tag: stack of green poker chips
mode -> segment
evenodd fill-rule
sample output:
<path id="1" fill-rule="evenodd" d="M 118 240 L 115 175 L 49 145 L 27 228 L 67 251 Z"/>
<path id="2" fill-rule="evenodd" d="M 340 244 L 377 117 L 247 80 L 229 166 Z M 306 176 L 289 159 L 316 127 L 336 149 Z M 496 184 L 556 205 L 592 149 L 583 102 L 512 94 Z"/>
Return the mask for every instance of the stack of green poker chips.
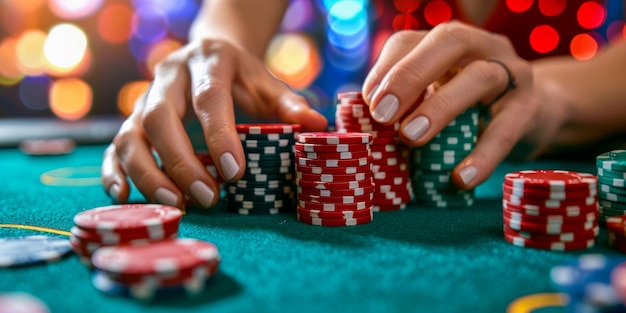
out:
<path id="1" fill-rule="evenodd" d="M 626 150 L 614 150 L 600 154 L 596 157 L 596 161 L 598 181 L 598 202 L 600 206 L 600 220 L 603 221 L 608 217 L 626 215 Z"/>
<path id="2" fill-rule="evenodd" d="M 473 149 L 477 142 L 479 119 L 479 111 L 477 107 L 471 107 L 450 123 L 428 143 L 420 147 L 413 149 L 411 157 L 411 177 L 414 196 L 418 205 L 445 208 L 457 208 L 468 207 L 474 205 L 475 193 L 473 189 L 468 191 L 457 188 L 450 179 L 451 173 L 455 166 L 465 158 Z"/>

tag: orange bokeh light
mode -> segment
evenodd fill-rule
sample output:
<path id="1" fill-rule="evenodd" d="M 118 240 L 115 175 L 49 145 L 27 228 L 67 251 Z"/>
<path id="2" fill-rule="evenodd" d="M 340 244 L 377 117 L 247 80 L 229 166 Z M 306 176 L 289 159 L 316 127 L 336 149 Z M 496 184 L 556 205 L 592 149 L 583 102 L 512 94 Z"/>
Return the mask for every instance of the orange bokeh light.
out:
<path id="1" fill-rule="evenodd" d="M 140 95 L 146 92 L 150 84 L 150 81 L 136 81 L 128 83 L 121 88 L 118 94 L 118 108 L 122 114 L 126 116 L 130 115 L 132 112 L 136 101 Z"/>
<path id="2" fill-rule="evenodd" d="M 295 89 L 299 89 L 307 87 L 312 83 L 319 73 L 322 67 L 322 63 L 318 48 L 313 40 L 307 36 L 296 34 L 284 34 L 276 37 L 270 45 L 266 59 L 266 63 L 270 69 L 279 79 L 283 80 Z"/>
<path id="3" fill-rule="evenodd" d="M 50 89 L 50 107 L 54 114 L 63 119 L 70 120 L 77 120 L 86 116 L 89 112 L 91 110 L 93 97 L 91 88 L 85 81 L 75 78 L 66 78 L 55 81 Z"/>
<path id="4" fill-rule="evenodd" d="M 46 68 L 45 55 L 44 57 L 43 50 L 47 35 L 43 31 L 37 30 L 31 30 L 24 33 L 19 37 L 16 50 L 17 52 L 17 63 L 20 70 L 23 74 L 35 76 L 36 75 L 40 75 L 44 73 Z"/>
<path id="5" fill-rule="evenodd" d="M 17 64 L 17 48 L 18 40 L 14 38 L 5 38 L 0 44 L 0 77 L 2 77 L 5 84 L 9 84 L 9 82 L 17 83 L 23 76 Z"/>
<path id="6" fill-rule="evenodd" d="M 154 75 L 154 71 L 157 64 L 162 61 L 171 53 L 177 50 L 182 47 L 182 44 L 177 41 L 170 39 L 164 39 L 155 44 L 151 47 L 146 60 L 146 65 L 151 75 Z"/>
<path id="7" fill-rule="evenodd" d="M 40 9 L 41 7 L 45 2 L 45 0 L 5 0 L 3 4 L 7 5 L 14 9 L 24 13 L 28 13 L 36 11 Z"/>
<path id="8" fill-rule="evenodd" d="M 99 14 L 98 19 L 98 31 L 101 37 L 108 42 L 113 43 L 124 43 L 132 36 L 132 21 L 133 13 L 132 9 L 125 5 L 117 3 L 114 3 L 106 6 Z"/>
<path id="9" fill-rule="evenodd" d="M 586 60 L 590 59 L 596 55 L 598 51 L 599 44 L 591 35 L 587 34 L 579 34 L 573 38 L 570 44 L 570 50 L 573 57 L 579 60 Z"/>

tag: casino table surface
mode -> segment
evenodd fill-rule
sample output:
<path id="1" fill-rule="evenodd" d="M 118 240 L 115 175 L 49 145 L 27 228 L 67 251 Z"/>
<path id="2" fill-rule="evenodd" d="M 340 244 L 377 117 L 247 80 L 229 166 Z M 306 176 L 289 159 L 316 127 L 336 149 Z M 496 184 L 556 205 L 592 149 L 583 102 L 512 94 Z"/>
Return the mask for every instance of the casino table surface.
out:
<path id="1" fill-rule="evenodd" d="M 354 227 L 326 228 L 301 224 L 292 213 L 267 216 L 242 216 L 226 212 L 223 203 L 209 211 L 189 210 L 181 222 L 180 236 L 210 241 L 217 245 L 222 257 L 219 273 L 201 295 L 191 298 L 170 298 L 147 302 L 104 295 L 91 286 L 90 272 L 73 255 L 48 265 L 0 269 L 0 292 L 25 291 L 42 300 L 54 312 L 286 312 L 505 312 L 515 300 L 524 299 L 518 308 L 542 306 L 527 299 L 555 292 L 550 283 L 549 273 L 552 267 L 575 259 L 583 253 L 599 253 L 612 256 L 619 255 L 608 247 L 604 229 L 595 248 L 577 252 L 557 252 L 520 248 L 505 242 L 502 235 L 501 190 L 502 176 L 507 172 L 520 169 L 567 169 L 595 173 L 594 162 L 544 161 L 514 164 L 504 162 L 489 180 L 477 189 L 477 204 L 467 209 L 440 209 L 419 207 L 414 204 L 402 211 L 377 213 L 372 223 Z M 27 156 L 16 149 L 0 149 L 0 223 L 26 227 L 35 226 L 67 231 L 73 226 L 72 216 L 84 210 L 111 204 L 99 182 L 99 167 L 104 146 L 82 146 L 69 155 L 44 157 Z M 38 230 L 0 226 L 0 237 L 7 237 L 42 234 L 63 237 Z M 540 308 L 537 312 L 564 312 L 563 307 Z M 145 201 L 137 190 L 132 190 L 131 201 Z"/>

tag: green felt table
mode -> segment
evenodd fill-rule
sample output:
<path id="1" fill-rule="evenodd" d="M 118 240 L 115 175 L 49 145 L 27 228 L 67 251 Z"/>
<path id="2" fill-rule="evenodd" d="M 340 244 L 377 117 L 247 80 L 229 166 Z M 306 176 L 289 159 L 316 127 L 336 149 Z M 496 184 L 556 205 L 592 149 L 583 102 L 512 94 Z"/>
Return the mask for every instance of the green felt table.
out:
<path id="1" fill-rule="evenodd" d="M 88 270 L 73 256 L 52 264 L 0 270 L 0 292 L 23 291 L 40 298 L 55 312 L 267 312 L 504 312 L 512 301 L 527 295 L 555 292 L 550 286 L 549 273 L 553 266 L 569 261 L 584 253 L 618 254 L 609 248 L 603 231 L 596 247 L 580 252 L 556 252 L 519 248 L 503 241 L 500 203 L 502 175 L 509 171 L 525 168 L 556 168 L 595 172 L 593 162 L 542 161 L 522 164 L 502 164 L 489 181 L 479 187 L 477 205 L 466 209 L 440 209 L 419 207 L 413 204 L 403 211 L 377 213 L 372 223 L 355 227 L 325 228 L 298 223 L 292 213 L 269 216 L 242 216 L 230 213 L 221 205 L 208 212 L 191 210 L 183 217 L 180 235 L 214 242 L 222 255 L 220 270 L 207 291 L 195 298 L 173 298 L 149 303 L 104 295 L 92 287 Z M 26 156 L 16 149 L 0 149 L 0 223 L 38 226 L 67 231 L 73 226 L 72 217 L 83 210 L 111 204 L 98 179 L 103 146 L 85 146 L 66 156 L 40 157 Z M 38 231 L 0 227 L 0 237 L 46 234 Z M 132 201 L 145 201 L 135 189 L 131 195 Z M 540 312 L 562 312 L 564 308 L 547 308 Z"/>

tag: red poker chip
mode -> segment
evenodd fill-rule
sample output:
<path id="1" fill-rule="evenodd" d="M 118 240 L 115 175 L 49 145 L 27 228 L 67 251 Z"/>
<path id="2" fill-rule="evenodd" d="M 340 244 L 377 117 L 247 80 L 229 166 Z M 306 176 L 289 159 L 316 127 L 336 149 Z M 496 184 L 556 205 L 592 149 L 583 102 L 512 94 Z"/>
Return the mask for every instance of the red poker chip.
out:
<path id="1" fill-rule="evenodd" d="M 601 228 L 596 227 L 591 230 L 582 232 L 575 232 L 563 233 L 555 235 L 549 235 L 541 234 L 530 232 L 520 231 L 514 230 L 505 226 L 503 232 L 512 236 L 520 237 L 540 242 L 564 242 L 581 241 L 598 238 L 597 237 Z"/>
<path id="2" fill-rule="evenodd" d="M 74 217 L 74 223 L 80 228 L 87 231 L 109 231 L 142 230 L 157 227 L 161 227 L 166 224 L 174 223 L 178 224 L 182 216 L 181 211 L 174 207 L 156 204 L 123 204 L 100 207 L 78 213 Z"/>
<path id="3" fill-rule="evenodd" d="M 372 158 L 371 161 L 372 166 L 396 166 L 400 164 L 407 164 L 408 162 L 409 161 L 405 158 L 401 157 L 390 157 L 392 158 L 382 159 L 376 159 L 376 160 Z"/>
<path id="4" fill-rule="evenodd" d="M 297 165 L 313 167 L 331 168 L 352 167 L 368 166 L 371 162 L 371 157 L 360 158 L 354 159 L 313 159 L 309 158 L 299 157 L 296 161 Z"/>
<path id="5" fill-rule="evenodd" d="M 525 197 L 520 197 L 514 196 L 505 192 L 503 195 L 503 199 L 514 205 L 538 205 L 543 206 L 547 208 L 560 208 L 575 205 L 588 206 L 592 205 L 597 202 L 597 196 L 592 196 L 588 197 L 579 199 L 567 199 L 563 200 L 545 199 L 536 199 Z"/>
<path id="6" fill-rule="evenodd" d="M 406 193 L 411 194 L 412 190 L 411 186 L 409 184 L 399 185 L 382 185 L 379 184 L 375 185 L 375 193 L 377 194 L 386 193 L 390 193 L 392 192 L 397 194 L 402 193 Z"/>
<path id="7" fill-rule="evenodd" d="M 373 193 L 355 196 L 343 196 L 339 197 L 312 195 L 307 194 L 303 193 L 298 193 L 297 196 L 298 200 L 301 200 L 314 203 L 327 203 L 346 204 L 350 204 L 354 203 L 365 202 L 373 200 Z"/>
<path id="8" fill-rule="evenodd" d="M 527 215 L 534 216 L 561 215 L 570 217 L 583 215 L 592 212 L 599 212 L 597 205 L 587 206 L 571 206 L 560 208 L 549 208 L 538 206 L 533 205 L 515 206 L 517 205 L 504 204 L 503 208 L 509 211 L 521 213 Z"/>
<path id="9" fill-rule="evenodd" d="M 297 164 L 295 170 L 297 172 L 315 174 L 352 174 L 361 173 L 372 172 L 371 165 L 360 166 L 352 167 L 327 167 L 311 166 L 301 165 Z"/>
<path id="10" fill-rule="evenodd" d="M 366 118 L 371 118 L 371 114 L 368 110 L 356 109 L 338 109 L 335 115 L 336 119 L 338 120 L 345 121 L 349 121 L 353 119 Z"/>
<path id="11" fill-rule="evenodd" d="M 408 148 L 407 150 L 401 151 L 388 152 L 382 151 L 376 151 L 372 150 L 371 153 L 374 162 L 377 160 L 386 160 L 390 158 L 397 158 L 403 161 L 403 162 L 407 162 L 409 155 L 409 153 Z"/>
<path id="12" fill-rule="evenodd" d="M 411 200 L 410 197 L 404 197 L 406 198 L 398 197 L 397 197 L 390 199 L 383 198 L 383 199 L 375 197 L 373 201 L 372 202 L 374 206 L 380 206 L 399 205 L 406 204 Z"/>
<path id="13" fill-rule="evenodd" d="M 368 187 L 374 183 L 373 179 L 368 179 L 357 181 L 346 181 L 332 182 L 312 181 L 301 179 L 296 179 L 295 181 L 296 185 L 304 188 L 323 189 L 348 189 Z"/>
<path id="14" fill-rule="evenodd" d="M 364 209 L 360 210 L 348 211 L 332 211 L 312 210 L 298 207 L 298 215 L 305 217 L 313 218 L 330 219 L 328 220 L 337 219 L 344 219 L 357 218 L 372 217 L 373 212 L 371 207 Z"/>
<path id="15" fill-rule="evenodd" d="M 525 189 L 521 189 L 513 187 L 507 184 L 503 184 L 503 193 L 516 197 L 536 199 L 537 200 L 568 200 L 583 199 L 588 197 L 597 195 L 597 189 L 592 189 L 577 191 L 552 191 L 548 189 L 543 189 L 545 190 L 527 188 Z"/>
<path id="16" fill-rule="evenodd" d="M 370 201 L 355 203 L 344 204 L 338 203 L 318 203 L 301 200 L 298 200 L 297 203 L 298 207 L 309 210 L 332 211 L 354 211 L 366 209 L 372 207 L 373 203 Z"/>
<path id="17" fill-rule="evenodd" d="M 623 253 L 626 253 L 626 242 L 619 240 L 611 239 L 609 236 L 609 246 L 616 250 L 617 250 Z"/>
<path id="18" fill-rule="evenodd" d="M 295 155 L 296 159 L 299 158 L 317 159 L 328 160 L 338 160 L 353 159 L 368 158 L 371 154 L 369 150 L 358 151 L 352 152 L 305 152 L 296 150 Z"/>
<path id="19" fill-rule="evenodd" d="M 375 190 L 375 184 L 370 186 L 361 188 L 343 189 L 320 189 L 306 188 L 299 186 L 297 188 L 297 192 L 300 194 L 304 194 L 311 195 L 332 197 L 351 196 L 355 196 L 369 194 L 373 193 Z"/>
<path id="20" fill-rule="evenodd" d="M 155 284 L 159 287 L 177 286 L 185 283 L 191 280 L 196 281 L 204 281 L 209 278 L 213 277 L 218 270 L 220 262 L 219 258 L 205 264 L 201 264 L 197 266 L 184 269 L 174 275 L 161 275 L 157 274 L 135 275 L 128 275 L 117 273 L 106 273 L 107 277 L 113 281 L 127 285 Z"/>
<path id="21" fill-rule="evenodd" d="M 336 182 L 357 181 L 361 181 L 368 180 L 372 179 L 373 175 L 371 171 L 369 172 L 350 174 L 311 174 L 299 172 L 296 172 L 296 179 L 300 180 L 304 180 L 314 182 Z"/>
<path id="22" fill-rule="evenodd" d="M 341 92 L 337 94 L 337 98 L 340 99 L 363 99 L 362 94 L 363 93 L 359 92 L 353 91 L 355 92 Z"/>
<path id="23" fill-rule="evenodd" d="M 391 165 L 373 165 L 371 166 L 371 170 L 375 172 L 404 172 L 408 170 L 408 163 L 399 163 L 401 164 Z"/>
<path id="24" fill-rule="evenodd" d="M 245 134 L 288 134 L 302 131 L 301 130 L 301 125 L 297 124 L 237 124 L 236 127 L 238 133 Z"/>
<path id="25" fill-rule="evenodd" d="M 611 230 L 608 230 L 607 233 L 608 240 L 612 242 L 626 243 L 626 235 L 622 233 L 615 232 Z"/>
<path id="26" fill-rule="evenodd" d="M 405 203 L 401 203 L 403 204 L 393 205 L 374 205 L 373 207 L 373 211 L 376 212 L 389 212 L 394 211 L 403 210 L 407 208 L 407 204 Z"/>
<path id="27" fill-rule="evenodd" d="M 300 133 L 297 137 L 297 141 L 302 143 L 317 144 L 329 145 L 350 144 L 367 144 L 371 143 L 372 139 L 372 135 L 368 133 L 351 133 L 329 132 L 307 132 L 305 133 Z"/>
<path id="28" fill-rule="evenodd" d="M 375 144 L 370 144 L 370 148 L 372 151 L 383 152 L 399 152 L 404 153 L 410 149 L 406 146 L 406 145 L 398 143 L 394 144 L 374 143 Z"/>
<path id="29" fill-rule="evenodd" d="M 155 242 L 149 244 L 133 245 L 121 245 L 101 248 L 95 251 L 92 257 L 93 265 L 100 270 L 109 274 L 122 276 L 128 278 L 140 276 L 156 274 L 165 275 L 174 275 L 179 272 L 200 266 L 204 264 L 210 264 L 220 260 L 220 256 L 217 248 L 214 244 L 204 241 L 185 238 L 187 239 L 172 239 Z"/>
<path id="30" fill-rule="evenodd" d="M 374 126 L 378 126 L 389 127 L 391 126 L 383 125 L 379 124 L 373 117 L 363 116 L 365 117 L 353 117 L 355 116 L 343 119 L 342 118 L 339 122 L 337 122 L 342 124 L 357 125 L 368 126 L 366 125 Z"/>
<path id="31" fill-rule="evenodd" d="M 169 238 L 178 233 L 179 227 L 178 223 L 165 224 L 163 227 L 155 227 L 151 229 L 142 229 L 134 231 L 116 231 L 110 232 L 108 231 L 92 232 L 81 229 L 77 227 L 72 227 L 70 231 L 72 235 L 82 240 L 98 243 L 104 245 L 112 245 L 130 242 L 133 241 L 155 241 L 162 240 L 166 238 Z"/>
<path id="32" fill-rule="evenodd" d="M 361 124 L 354 122 L 336 121 L 336 127 L 339 129 L 344 129 L 350 132 L 364 132 L 383 131 L 387 132 L 392 131 L 399 131 L 399 124 L 394 124 L 389 126 L 385 126 L 380 124 Z"/>
<path id="33" fill-rule="evenodd" d="M 385 171 L 376 171 L 378 172 L 374 172 L 374 181 L 379 182 L 387 180 L 391 180 L 395 178 L 402 177 L 409 177 L 409 175 L 408 171 L 387 172 Z"/>
<path id="34" fill-rule="evenodd" d="M 211 155 L 208 151 L 196 151 L 195 154 L 199 161 L 204 165 L 215 165 L 215 163 Z"/>
<path id="35" fill-rule="evenodd" d="M 399 139 L 399 132 L 396 130 L 376 130 L 378 131 L 374 131 L 368 132 L 372 134 L 373 138 L 373 144 L 381 143 L 383 142 L 378 139 L 387 138 Z"/>
<path id="36" fill-rule="evenodd" d="M 576 216 L 567 216 L 555 214 L 549 215 L 542 215 L 538 216 L 534 215 L 529 215 L 522 213 L 505 209 L 503 209 L 503 215 L 506 217 L 516 221 L 525 221 L 533 223 L 546 224 L 570 224 L 583 223 L 598 220 L 598 212 L 591 212 L 583 214 Z"/>
<path id="37" fill-rule="evenodd" d="M 508 242 L 516 246 L 530 248 L 545 250 L 560 251 L 567 251 L 582 250 L 590 248 L 595 245 L 595 239 L 583 240 L 582 241 L 564 242 L 557 241 L 553 242 L 547 242 L 537 241 L 521 237 L 504 234 L 504 239 Z"/>
<path id="38" fill-rule="evenodd" d="M 547 189 L 553 191 L 564 191 L 596 188 L 597 182 L 597 177 L 592 174 L 561 170 L 527 170 L 525 171 L 519 171 L 506 174 L 503 180 L 515 188 L 524 189 L 529 187 L 537 189 L 538 188 Z"/>
<path id="39" fill-rule="evenodd" d="M 320 226 L 332 227 L 349 226 L 353 226 L 365 224 L 371 222 L 373 219 L 373 215 L 369 216 L 356 218 L 338 219 L 333 219 L 313 218 L 306 216 L 298 215 L 297 218 L 300 222 L 311 225 Z"/>
<path id="40" fill-rule="evenodd" d="M 374 178 L 373 180 L 377 187 L 378 189 L 378 186 L 407 186 L 410 182 L 410 178 L 408 177 L 408 173 L 405 173 L 407 174 L 401 176 L 390 178 L 382 179 L 378 179 Z"/>
<path id="41" fill-rule="evenodd" d="M 354 144 L 338 144 L 334 145 L 320 144 L 315 144 L 295 142 L 295 147 L 296 151 L 309 152 L 314 152 L 325 153 L 332 152 L 330 153 L 341 152 L 355 152 L 369 150 L 370 148 L 368 144 L 360 144 L 362 143 Z"/>
<path id="42" fill-rule="evenodd" d="M 606 218 L 606 225 L 607 229 L 612 231 L 626 234 L 626 215 L 621 215 L 623 216 L 611 216 Z"/>
<path id="43" fill-rule="evenodd" d="M 91 256 L 95 251 L 104 245 L 94 242 L 90 242 L 83 239 L 78 238 L 74 236 L 70 236 L 69 240 L 72 248 L 76 254 L 89 258 L 91 258 Z"/>
<path id="44" fill-rule="evenodd" d="M 374 192 L 375 202 L 381 200 L 392 200 L 398 198 L 402 199 L 404 201 L 410 201 L 412 197 L 412 193 L 411 193 L 410 189 L 399 189 L 401 190 L 382 192 L 376 191 Z"/>
<path id="45" fill-rule="evenodd" d="M 568 225 L 556 224 L 544 224 L 525 222 L 521 222 L 509 219 L 510 218 L 503 217 L 504 225 L 511 229 L 519 231 L 533 232 L 538 233 L 549 235 L 554 235 L 569 232 L 581 232 L 591 230 L 599 225 L 597 221 L 588 222 L 577 224 Z"/>

